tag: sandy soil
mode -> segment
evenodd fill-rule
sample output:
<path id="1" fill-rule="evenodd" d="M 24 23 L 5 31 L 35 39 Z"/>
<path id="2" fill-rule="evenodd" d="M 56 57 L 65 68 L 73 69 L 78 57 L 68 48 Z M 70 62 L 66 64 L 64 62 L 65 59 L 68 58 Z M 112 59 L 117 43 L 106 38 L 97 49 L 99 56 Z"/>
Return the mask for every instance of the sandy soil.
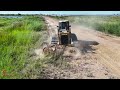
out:
<path id="1" fill-rule="evenodd" d="M 64 76 L 60 76 L 59 78 L 66 78 L 83 79 L 105 79 L 120 78 L 120 38 L 115 36 L 107 35 L 98 31 L 86 28 L 79 25 L 71 24 L 71 29 L 73 41 L 78 41 L 78 44 L 76 44 L 76 47 L 67 47 L 63 55 L 66 56 L 71 56 L 71 58 L 66 58 L 71 66 L 71 69 L 69 69 L 66 74 L 66 71 L 62 70 L 63 71 L 56 69 L 52 69 L 52 67 L 50 68 L 51 72 L 56 70 L 57 71 L 64 73 Z M 57 29 L 58 21 L 52 18 L 46 17 L 45 16 L 46 21 L 51 28 L 50 35 L 52 35 L 56 33 Z M 54 75 L 50 73 L 51 78 L 53 78 Z M 70 52 L 70 50 L 75 50 L 75 52 Z M 59 73 L 55 74 L 54 72 L 54 74 L 59 76 L 60 75 Z M 98 44 L 95 44 L 96 43 Z"/>

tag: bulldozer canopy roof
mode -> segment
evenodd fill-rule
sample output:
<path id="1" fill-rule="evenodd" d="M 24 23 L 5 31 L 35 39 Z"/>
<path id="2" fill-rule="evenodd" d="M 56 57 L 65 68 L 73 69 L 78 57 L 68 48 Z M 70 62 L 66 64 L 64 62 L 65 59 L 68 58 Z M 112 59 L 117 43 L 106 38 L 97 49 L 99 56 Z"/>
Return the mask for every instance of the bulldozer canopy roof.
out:
<path id="1" fill-rule="evenodd" d="M 68 22 L 68 20 L 61 20 L 63 21 L 58 21 L 61 22 Z"/>

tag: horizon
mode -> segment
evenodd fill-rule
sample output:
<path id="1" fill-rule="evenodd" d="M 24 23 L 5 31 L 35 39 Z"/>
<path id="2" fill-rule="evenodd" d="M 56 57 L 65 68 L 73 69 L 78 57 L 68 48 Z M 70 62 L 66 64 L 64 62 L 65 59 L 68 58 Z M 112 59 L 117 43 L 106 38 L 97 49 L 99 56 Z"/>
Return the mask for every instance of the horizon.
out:
<path id="1" fill-rule="evenodd" d="M 120 11 L 0 11 L 0 14 L 19 14 L 17 13 L 22 14 L 39 14 L 52 15 L 109 15 L 120 14 Z"/>

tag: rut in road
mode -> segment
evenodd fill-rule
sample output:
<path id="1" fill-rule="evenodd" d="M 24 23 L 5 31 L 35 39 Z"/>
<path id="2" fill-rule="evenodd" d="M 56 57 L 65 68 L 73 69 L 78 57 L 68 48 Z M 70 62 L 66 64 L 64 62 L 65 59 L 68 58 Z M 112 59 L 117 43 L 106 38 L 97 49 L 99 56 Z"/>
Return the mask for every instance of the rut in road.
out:
<path id="1" fill-rule="evenodd" d="M 48 74 L 49 78 L 55 78 L 53 77 L 55 74 L 56 78 L 93 78 L 114 78 L 120 78 L 120 38 L 118 37 L 111 36 L 105 35 L 105 34 L 95 30 L 89 29 L 85 27 L 83 27 L 79 25 L 71 24 L 71 30 L 73 37 L 74 41 L 78 41 L 78 44 L 74 49 L 76 49 L 77 46 L 77 50 L 81 49 L 79 50 L 83 52 L 75 53 L 74 53 L 67 52 L 73 49 L 73 48 L 69 47 L 67 47 L 65 52 L 64 53 L 65 56 L 71 56 L 71 59 L 70 57 L 66 57 L 66 59 L 70 65 L 71 68 L 67 69 L 62 69 L 50 66 L 53 68 L 47 70 L 51 72 L 51 73 Z M 45 18 L 47 22 L 52 28 L 53 30 L 57 30 L 58 20 L 49 17 L 45 17 Z M 65 75 L 61 76 L 61 73 Z M 55 73 L 58 72 L 60 73 Z M 52 32 L 51 30 L 50 32 Z M 95 44 L 97 45 L 94 45 Z"/>

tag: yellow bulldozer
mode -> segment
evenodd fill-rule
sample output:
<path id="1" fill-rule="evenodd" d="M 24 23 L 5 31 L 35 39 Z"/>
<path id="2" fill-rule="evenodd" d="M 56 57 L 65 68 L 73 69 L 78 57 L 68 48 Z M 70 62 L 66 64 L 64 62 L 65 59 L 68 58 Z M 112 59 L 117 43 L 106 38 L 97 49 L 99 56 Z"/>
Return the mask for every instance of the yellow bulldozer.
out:
<path id="1" fill-rule="evenodd" d="M 71 45 L 71 28 L 70 27 L 72 26 L 69 25 L 69 21 L 67 20 L 63 21 L 59 21 L 58 31 L 59 45 Z"/>
<path id="2" fill-rule="evenodd" d="M 55 37 L 52 37 L 51 44 L 56 44 L 63 45 L 67 45 L 65 46 L 71 45 L 71 27 L 70 29 L 71 25 L 69 25 L 69 21 L 67 20 L 62 20 L 64 21 L 59 21 L 59 25 L 57 27 L 57 32 L 58 30 L 57 34 L 59 34 Z"/>
<path id="3" fill-rule="evenodd" d="M 52 51 L 53 52 L 54 52 L 59 49 L 62 48 L 63 50 L 63 47 L 70 46 L 72 45 L 71 31 L 71 27 L 70 29 L 71 25 L 69 25 L 69 21 L 67 20 L 63 20 L 58 22 L 57 31 L 57 35 L 56 36 L 52 36 L 51 44 L 49 45 L 47 45 L 49 46 L 45 48 L 42 50 L 47 52 L 47 53 Z M 52 49 L 53 48 L 55 49 Z"/>

